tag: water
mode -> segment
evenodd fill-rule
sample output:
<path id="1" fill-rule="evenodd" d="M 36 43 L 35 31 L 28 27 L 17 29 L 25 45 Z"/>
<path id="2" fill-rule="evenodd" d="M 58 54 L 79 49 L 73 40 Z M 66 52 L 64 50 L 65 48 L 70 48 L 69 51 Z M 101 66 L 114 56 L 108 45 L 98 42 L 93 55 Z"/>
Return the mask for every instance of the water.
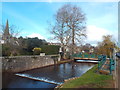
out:
<path id="1" fill-rule="evenodd" d="M 11 82 L 8 86 L 8 88 L 53 88 L 57 85 L 53 84 L 47 83 L 39 81 L 37 81 L 26 78 L 16 77 L 18 78 L 13 81 L 11 81 Z"/>
<path id="2" fill-rule="evenodd" d="M 9 85 L 8 83 L 8 88 L 53 88 L 59 84 L 63 83 L 65 79 L 76 77 L 78 77 L 85 73 L 87 71 L 95 65 L 96 64 L 88 63 L 84 63 L 68 62 L 70 63 L 66 63 L 58 65 L 52 66 L 41 68 L 31 70 L 22 72 L 20 73 L 15 74 L 16 76 L 15 75 L 16 79 L 14 81 L 14 79 L 10 81 Z"/>

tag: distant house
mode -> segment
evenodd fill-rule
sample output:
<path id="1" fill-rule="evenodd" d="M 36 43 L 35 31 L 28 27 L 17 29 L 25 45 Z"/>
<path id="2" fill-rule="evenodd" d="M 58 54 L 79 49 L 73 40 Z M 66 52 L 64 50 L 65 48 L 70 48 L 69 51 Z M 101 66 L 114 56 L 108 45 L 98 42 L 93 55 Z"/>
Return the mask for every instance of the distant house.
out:
<path id="1" fill-rule="evenodd" d="M 89 51 L 89 53 L 93 53 L 94 52 L 94 48 L 92 46 Z"/>
<path id="2" fill-rule="evenodd" d="M 55 45 L 60 46 L 62 44 L 58 43 L 53 43 L 49 42 L 48 45 Z"/>
<path id="3" fill-rule="evenodd" d="M 89 44 L 84 44 L 86 45 L 81 46 L 81 51 L 84 51 L 86 53 L 94 53 L 95 49 L 95 47 Z"/>

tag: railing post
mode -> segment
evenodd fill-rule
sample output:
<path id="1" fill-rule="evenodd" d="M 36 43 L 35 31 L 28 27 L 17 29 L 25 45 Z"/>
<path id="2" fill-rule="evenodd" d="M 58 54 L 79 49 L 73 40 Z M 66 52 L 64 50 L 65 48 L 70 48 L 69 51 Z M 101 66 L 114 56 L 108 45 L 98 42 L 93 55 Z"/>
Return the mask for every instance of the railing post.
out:
<path id="1" fill-rule="evenodd" d="M 112 59 L 110 57 L 110 76 L 112 73 Z"/>
<path id="2" fill-rule="evenodd" d="M 98 63 L 98 70 L 100 70 L 100 60 Z"/>
<path id="3" fill-rule="evenodd" d="M 100 70 L 100 66 L 101 68 L 100 63 L 101 63 L 101 57 L 98 57 L 98 59 L 99 60 L 98 62 L 98 70 Z"/>

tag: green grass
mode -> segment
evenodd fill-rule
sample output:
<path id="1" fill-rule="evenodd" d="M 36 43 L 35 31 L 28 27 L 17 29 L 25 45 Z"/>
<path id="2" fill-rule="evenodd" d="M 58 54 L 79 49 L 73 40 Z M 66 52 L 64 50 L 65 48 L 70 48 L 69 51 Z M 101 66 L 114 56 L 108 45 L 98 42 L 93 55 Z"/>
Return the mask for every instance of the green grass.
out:
<path id="1" fill-rule="evenodd" d="M 80 77 L 76 79 L 68 81 L 64 83 L 62 88 L 81 88 L 79 87 L 85 88 L 83 87 L 88 88 L 100 88 L 108 86 L 107 85 L 111 86 L 109 84 L 109 80 L 112 80 L 112 76 L 110 75 L 104 75 L 95 73 L 96 70 L 98 66 L 97 65 L 95 66 Z"/>

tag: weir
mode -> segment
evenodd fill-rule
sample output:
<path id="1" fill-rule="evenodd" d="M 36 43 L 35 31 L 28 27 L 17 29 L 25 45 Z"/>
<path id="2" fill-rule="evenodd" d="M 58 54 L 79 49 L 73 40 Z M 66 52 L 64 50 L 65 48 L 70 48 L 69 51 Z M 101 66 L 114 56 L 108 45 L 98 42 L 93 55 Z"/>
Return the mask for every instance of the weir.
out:
<path id="1" fill-rule="evenodd" d="M 58 85 L 61 84 L 63 83 L 60 83 L 50 80 L 43 78 L 37 77 L 33 77 L 29 75 L 25 74 L 14 74 L 21 77 L 30 79 L 34 80 L 41 81 L 49 83 Z"/>

